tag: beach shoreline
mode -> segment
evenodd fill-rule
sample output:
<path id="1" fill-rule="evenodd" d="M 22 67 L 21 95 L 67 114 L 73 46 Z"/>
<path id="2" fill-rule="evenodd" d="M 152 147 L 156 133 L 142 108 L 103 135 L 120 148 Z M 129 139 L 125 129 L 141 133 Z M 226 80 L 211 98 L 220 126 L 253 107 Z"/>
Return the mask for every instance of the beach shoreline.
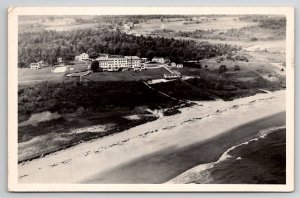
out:
<path id="1" fill-rule="evenodd" d="M 166 184 L 188 184 L 192 183 L 209 184 L 225 184 L 229 183 L 252 184 L 259 183 L 264 184 L 264 182 L 268 183 L 271 181 L 277 184 L 281 184 L 286 183 L 285 177 L 286 167 L 285 163 L 286 163 L 285 147 L 286 143 L 286 126 L 271 127 L 261 130 L 255 135 L 251 139 L 231 147 L 222 154 L 217 161 L 197 165 L 166 182 Z M 268 150 L 268 152 L 260 152 L 264 150 Z M 273 151 L 269 151 L 271 147 Z M 261 173 L 265 171 L 265 175 Z M 246 172 L 248 174 L 241 174 Z M 270 166 L 274 166 L 271 169 Z M 269 157 L 269 159 L 265 158 Z"/>
<path id="2" fill-rule="evenodd" d="M 277 114 L 255 121 L 246 124 L 225 132 L 213 138 L 181 148 L 174 147 L 165 149 L 129 162 L 127 164 L 123 164 L 105 172 L 101 172 L 100 174 L 88 179 L 80 182 L 84 183 L 131 183 L 136 183 L 158 184 L 163 183 L 177 176 L 183 172 L 199 164 L 206 164 L 219 161 L 226 150 L 242 142 L 248 141 L 254 137 L 260 130 L 274 126 L 280 126 L 285 124 L 285 111 Z"/>
<path id="3" fill-rule="evenodd" d="M 101 183 L 98 178 L 105 175 L 112 170 L 121 170 L 120 167 L 141 158 L 166 149 L 173 151 L 184 148 L 197 143 L 208 141 L 237 127 L 280 113 L 285 111 L 285 90 L 275 92 L 257 95 L 225 102 L 223 101 L 197 102 L 197 105 L 181 109 L 181 114 L 164 117 L 154 121 L 143 124 L 113 135 L 83 143 L 79 145 L 63 150 L 54 153 L 47 156 L 19 164 L 19 183 L 89 183 L 93 181 L 96 183 Z M 124 178 L 124 182 L 121 183 L 131 182 Z M 147 181 L 142 179 L 137 182 Z M 159 164 L 159 160 L 155 162 Z M 120 182 L 120 179 L 115 182 Z"/>

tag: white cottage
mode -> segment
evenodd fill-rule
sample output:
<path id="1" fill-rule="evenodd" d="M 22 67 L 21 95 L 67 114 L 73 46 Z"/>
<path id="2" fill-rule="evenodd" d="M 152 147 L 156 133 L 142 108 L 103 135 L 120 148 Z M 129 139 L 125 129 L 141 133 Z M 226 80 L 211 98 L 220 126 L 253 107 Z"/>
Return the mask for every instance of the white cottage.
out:
<path id="1" fill-rule="evenodd" d="M 89 55 L 86 53 L 82 53 L 82 54 L 75 56 L 75 60 L 78 61 L 90 60 L 89 59 Z"/>

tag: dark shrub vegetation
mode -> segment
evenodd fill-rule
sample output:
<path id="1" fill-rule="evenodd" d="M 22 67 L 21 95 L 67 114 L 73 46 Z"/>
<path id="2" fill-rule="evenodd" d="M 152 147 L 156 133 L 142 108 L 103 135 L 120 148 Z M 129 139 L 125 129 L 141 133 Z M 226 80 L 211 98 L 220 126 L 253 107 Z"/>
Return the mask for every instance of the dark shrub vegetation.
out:
<path id="1" fill-rule="evenodd" d="M 20 86 L 18 93 L 18 109 L 19 121 L 27 118 L 33 113 L 37 113 L 45 111 L 64 113 L 71 113 L 76 111 L 80 107 L 87 108 L 91 108 L 97 111 L 105 107 L 125 106 L 128 107 L 133 106 L 146 105 L 150 107 L 159 104 L 164 107 L 175 101 L 169 101 L 170 99 L 163 96 L 147 87 L 141 82 L 137 81 L 121 82 L 111 82 L 100 82 L 78 83 L 73 82 L 69 83 L 53 83 L 47 82 L 39 84 L 33 85 Z"/>

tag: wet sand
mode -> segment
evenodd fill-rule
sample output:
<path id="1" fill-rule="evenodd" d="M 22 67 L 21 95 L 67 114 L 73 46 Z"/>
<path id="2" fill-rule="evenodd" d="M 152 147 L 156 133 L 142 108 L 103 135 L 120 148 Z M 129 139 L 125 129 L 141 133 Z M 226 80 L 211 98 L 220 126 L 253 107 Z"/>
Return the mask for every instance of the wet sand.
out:
<path id="1" fill-rule="evenodd" d="M 152 184 L 163 183 L 177 176 L 183 172 L 191 168 L 200 164 L 208 163 L 217 161 L 224 152 L 229 148 L 240 143 L 248 140 L 260 130 L 271 127 L 285 125 L 285 111 L 253 122 L 252 122 L 231 130 L 214 138 L 182 148 L 171 147 L 147 156 L 143 157 L 100 174 L 79 183 L 145 183 Z"/>

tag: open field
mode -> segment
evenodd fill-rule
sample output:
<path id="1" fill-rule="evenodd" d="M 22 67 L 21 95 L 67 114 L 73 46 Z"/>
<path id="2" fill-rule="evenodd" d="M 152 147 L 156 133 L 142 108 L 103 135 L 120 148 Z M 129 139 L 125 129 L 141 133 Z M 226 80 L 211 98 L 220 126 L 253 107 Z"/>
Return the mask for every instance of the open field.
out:
<path id="1" fill-rule="evenodd" d="M 216 73 L 219 69 L 220 65 L 225 65 L 227 69 L 225 75 L 236 73 L 237 78 L 240 74 L 242 78 L 243 77 L 249 73 L 251 75 L 254 71 L 257 75 L 262 77 L 268 80 L 268 76 L 272 76 L 277 78 L 278 81 L 283 80 L 285 80 L 285 71 L 281 71 L 282 68 L 286 68 L 284 66 L 280 67 L 274 66 L 274 64 L 267 61 L 268 62 L 258 61 L 251 61 L 247 62 L 241 61 L 232 61 L 226 60 L 219 63 L 215 60 L 201 60 L 200 62 L 203 66 L 207 65 L 209 70 L 214 70 Z M 240 70 L 236 71 L 234 70 L 235 66 L 239 66 Z"/>
<path id="2" fill-rule="evenodd" d="M 213 29 L 224 30 L 228 30 L 233 28 L 237 28 L 237 29 L 245 27 L 252 26 L 257 24 L 257 22 L 243 20 L 239 20 L 239 17 L 233 16 L 211 16 L 207 17 L 201 16 L 195 16 L 196 19 L 191 20 L 185 17 L 177 17 L 171 18 L 166 18 L 162 21 L 159 19 L 142 20 L 137 24 L 135 26 L 134 30 L 143 34 L 148 33 L 154 30 L 161 29 L 166 29 L 174 31 L 180 31 L 184 27 L 185 31 L 193 31 L 198 29 L 209 30 Z M 44 17 L 20 20 L 19 26 L 22 31 L 27 30 L 23 27 L 37 28 L 38 25 L 41 31 L 42 30 L 67 31 L 69 30 L 89 28 L 97 28 L 98 24 L 107 25 L 106 22 L 99 18 L 98 20 L 92 16 L 85 16 L 85 23 L 81 23 L 84 21 L 77 21 L 76 17 L 68 16 L 61 16 L 53 18 L 49 17 Z"/>
<path id="3" fill-rule="evenodd" d="M 19 85 L 31 84 L 35 84 L 40 83 L 47 81 L 56 82 L 63 82 L 65 79 L 64 73 L 52 73 L 51 70 L 53 68 L 49 67 L 48 67 L 40 69 L 36 70 L 35 70 L 28 68 L 18 68 L 18 81 Z"/>
<path id="4" fill-rule="evenodd" d="M 208 42 L 214 44 L 218 44 L 218 43 L 222 44 L 235 45 L 240 47 L 248 53 L 251 52 L 267 52 L 266 55 L 273 54 L 282 54 L 281 57 L 282 59 L 285 55 L 286 41 L 281 39 L 280 40 L 272 41 L 255 41 L 251 42 L 247 41 L 238 41 L 228 40 L 208 39 L 189 38 L 185 37 L 175 37 L 178 39 L 193 40 L 199 42 Z"/>
<path id="5" fill-rule="evenodd" d="M 18 75 L 21 76 L 36 75 L 36 76 L 41 75 L 46 75 L 51 73 L 51 71 L 52 67 L 43 67 L 45 68 L 37 69 L 23 68 L 19 68 L 18 71 Z"/>
<path id="6" fill-rule="evenodd" d="M 85 72 L 88 71 L 88 63 L 76 63 L 76 62 L 72 65 L 67 65 L 68 68 L 66 73 L 68 74 L 75 73 Z"/>
<path id="7" fill-rule="evenodd" d="M 154 68 L 156 69 L 150 68 L 152 69 L 148 68 L 146 70 L 136 71 L 131 70 L 129 71 L 125 71 L 129 74 L 137 78 L 146 80 L 149 79 L 160 79 L 164 78 L 164 74 L 169 74 L 170 72 L 164 68 Z"/>
<path id="8" fill-rule="evenodd" d="M 224 31 L 229 30 L 235 28 L 237 29 L 245 27 L 252 26 L 257 24 L 256 22 L 242 21 L 239 20 L 238 17 L 225 17 L 221 17 L 207 18 L 203 20 L 197 21 L 178 21 L 162 22 L 158 19 L 154 20 L 151 20 L 151 22 L 141 23 L 138 24 L 134 29 L 135 32 L 148 35 L 152 33 L 155 30 L 161 30 L 165 29 L 177 32 L 181 31 L 185 31 L 189 32 L 197 30 L 220 30 Z"/>
<path id="9" fill-rule="evenodd" d="M 163 22 L 157 19 L 156 21 L 153 20 L 137 24 L 128 34 L 139 34 L 158 37 L 164 37 L 182 39 L 204 39 L 209 40 L 232 41 L 236 42 L 238 41 L 249 42 L 249 43 L 257 41 L 273 41 L 285 39 L 285 21 L 284 17 L 272 16 L 267 17 L 257 16 L 247 16 L 250 18 L 235 16 L 209 16 L 196 20 L 187 20 L 183 19 L 179 21 Z"/>
<path id="10" fill-rule="evenodd" d="M 53 82 L 63 82 L 76 81 L 75 77 L 73 79 L 65 76 L 68 74 L 82 72 L 87 71 L 89 66 L 85 63 L 76 63 L 75 61 L 75 64 L 62 66 L 63 67 L 44 67 L 40 69 L 20 68 L 18 68 L 18 82 L 20 85 L 27 84 L 36 84 L 48 81 Z M 59 72 L 53 72 L 53 70 L 60 70 L 58 69 L 63 69 Z"/>
<path id="11" fill-rule="evenodd" d="M 45 16 L 41 17 L 35 18 L 28 19 L 30 18 L 22 19 L 19 22 L 19 31 L 22 32 L 34 32 L 47 30 L 56 31 L 66 31 L 82 29 L 91 28 L 96 28 L 100 25 L 93 20 L 93 16 L 85 16 L 86 23 L 82 23 L 84 22 L 80 20 L 78 20 L 78 17 L 66 16 L 50 17 L 52 16 Z"/>
<path id="12" fill-rule="evenodd" d="M 83 77 L 83 81 L 88 82 L 95 82 L 118 81 L 136 81 L 140 79 L 148 80 L 151 79 L 162 79 L 165 73 L 170 73 L 169 71 L 160 67 L 156 67 L 158 68 L 153 68 L 145 70 L 139 71 L 135 71 L 131 70 L 127 71 L 111 72 L 101 72 L 91 73 L 88 75 Z M 66 74 L 75 72 L 86 71 L 86 66 L 76 66 L 70 65 L 69 67 L 74 69 L 61 73 L 52 73 L 50 67 L 37 70 L 33 70 L 28 68 L 18 68 L 19 74 L 19 85 L 28 84 L 36 84 L 41 83 L 46 81 L 55 82 L 79 81 L 79 77 L 65 77 Z"/>
<path id="13" fill-rule="evenodd" d="M 233 41 L 235 42 L 240 41 L 252 43 L 252 42 L 261 41 L 273 41 L 285 39 L 285 34 L 284 30 L 281 30 L 267 29 L 255 26 L 250 26 L 252 27 L 247 27 L 239 29 L 221 30 L 216 29 L 214 30 L 196 30 L 192 32 L 185 31 L 176 33 L 177 32 L 165 31 L 161 31 L 157 30 L 152 33 L 160 33 L 165 36 L 168 37 L 182 38 L 193 39 L 203 39 L 218 40 L 226 42 L 227 41 Z"/>
<path id="14" fill-rule="evenodd" d="M 45 27 L 45 30 L 60 31 L 66 31 L 82 29 L 93 28 L 95 28 L 99 25 L 96 23 L 92 23 L 90 24 L 83 24 L 67 25 L 53 25 Z"/>
<path id="15" fill-rule="evenodd" d="M 129 76 L 124 72 L 118 71 L 120 72 L 98 72 L 92 73 L 85 77 L 84 76 L 84 81 L 89 82 L 97 82 L 114 81 L 135 81 L 137 80 Z"/>

